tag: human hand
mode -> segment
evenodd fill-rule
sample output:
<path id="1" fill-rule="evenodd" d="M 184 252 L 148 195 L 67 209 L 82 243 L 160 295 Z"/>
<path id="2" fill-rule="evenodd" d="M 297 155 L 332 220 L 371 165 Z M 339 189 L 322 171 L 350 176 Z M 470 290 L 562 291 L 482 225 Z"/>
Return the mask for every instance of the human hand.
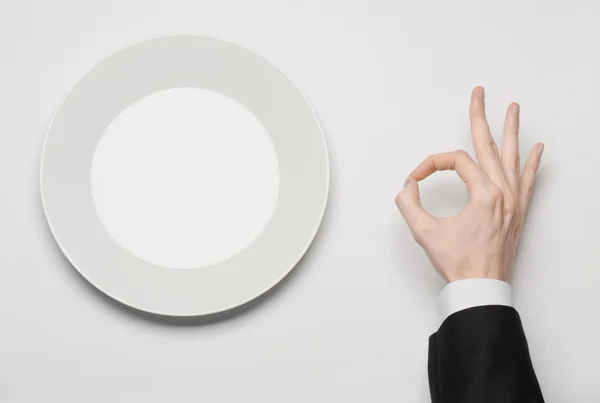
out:
<path id="1" fill-rule="evenodd" d="M 409 176 L 402 191 L 396 196 L 396 203 L 407 223 L 417 243 L 421 246 L 440 275 L 449 282 L 471 278 L 491 278 L 508 282 L 517 245 L 523 229 L 524 220 L 544 147 L 542 143 L 536 144 L 530 152 L 524 168 L 521 173 L 518 144 L 520 106 L 513 102 L 508 109 L 505 122 L 501 156 L 489 130 L 485 114 L 484 88 L 476 87 L 472 92 L 470 110 L 471 131 L 478 165 L 467 152 L 461 150 L 428 156 Z M 418 182 L 441 170 L 454 170 L 466 184 L 469 195 L 469 203 L 463 211 L 452 217 L 434 217 L 424 210 L 420 203 Z"/>

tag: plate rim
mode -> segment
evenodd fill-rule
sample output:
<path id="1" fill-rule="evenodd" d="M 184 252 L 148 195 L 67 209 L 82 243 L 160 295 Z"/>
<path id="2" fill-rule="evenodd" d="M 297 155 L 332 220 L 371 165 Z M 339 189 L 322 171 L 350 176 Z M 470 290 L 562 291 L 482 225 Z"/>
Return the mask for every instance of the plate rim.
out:
<path id="1" fill-rule="evenodd" d="M 259 52 L 246 45 L 231 39 L 220 36 L 201 33 L 179 33 L 152 36 L 129 43 L 119 48 L 98 60 L 79 77 L 71 86 L 58 104 L 46 128 L 41 153 L 39 173 L 39 187 L 41 200 L 45 218 L 53 238 L 62 253 L 76 272 L 84 278 L 93 287 L 113 300 L 129 308 L 142 312 L 164 317 L 177 317 L 184 318 L 210 316 L 235 309 L 243 306 L 259 298 L 273 289 L 284 280 L 305 256 L 315 239 L 321 227 L 328 204 L 331 184 L 331 164 L 328 145 L 322 125 L 315 110 L 305 94 L 297 83 L 277 64 Z M 51 130 L 58 113 L 68 97 L 82 80 L 101 63 L 116 54 L 128 48 L 144 42 L 171 37 L 190 37 L 193 36 L 214 39 L 236 45 L 259 56 L 280 72 L 293 86 L 299 93 L 314 119 L 318 129 L 323 147 L 325 159 L 325 190 L 321 208 L 312 232 L 298 256 L 288 268 L 282 270 L 282 274 L 254 295 L 241 301 L 220 309 L 212 309 L 201 313 L 187 312 L 174 313 L 141 307 L 134 303 L 127 302 L 93 281 L 77 266 L 60 240 L 49 216 L 43 190 L 44 164 L 46 149 Z"/>

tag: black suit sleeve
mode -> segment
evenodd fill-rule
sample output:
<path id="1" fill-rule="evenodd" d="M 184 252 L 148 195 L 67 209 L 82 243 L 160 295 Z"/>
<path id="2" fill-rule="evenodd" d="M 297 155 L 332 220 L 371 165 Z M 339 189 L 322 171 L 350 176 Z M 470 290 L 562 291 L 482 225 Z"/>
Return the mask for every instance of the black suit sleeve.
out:
<path id="1" fill-rule="evenodd" d="M 447 318 L 436 333 L 429 338 L 429 356 L 428 367 L 430 391 L 433 403 L 543 403 L 544 401 L 531 361 L 527 342 L 519 315 L 512 307 L 500 306 L 480 306 L 457 312 Z"/>

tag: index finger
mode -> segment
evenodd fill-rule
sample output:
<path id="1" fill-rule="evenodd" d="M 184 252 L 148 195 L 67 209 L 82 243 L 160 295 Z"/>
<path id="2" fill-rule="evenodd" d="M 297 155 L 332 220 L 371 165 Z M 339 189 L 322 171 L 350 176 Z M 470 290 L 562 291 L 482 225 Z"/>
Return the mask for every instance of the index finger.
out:
<path id="1" fill-rule="evenodd" d="M 483 172 L 466 151 L 458 150 L 457 151 L 447 152 L 429 156 L 409 175 L 419 181 L 423 180 L 437 171 L 454 170 L 467 185 L 472 182 L 486 177 Z"/>

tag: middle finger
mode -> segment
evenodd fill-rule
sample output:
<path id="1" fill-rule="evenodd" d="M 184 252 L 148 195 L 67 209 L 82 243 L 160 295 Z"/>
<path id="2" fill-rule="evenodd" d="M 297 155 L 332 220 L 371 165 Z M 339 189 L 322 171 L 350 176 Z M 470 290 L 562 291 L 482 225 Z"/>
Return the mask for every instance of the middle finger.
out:
<path id="1" fill-rule="evenodd" d="M 484 89 L 481 87 L 477 87 L 472 91 L 470 110 L 470 119 L 472 136 L 477 160 L 482 169 L 499 188 L 505 189 L 507 185 L 499 157 L 498 148 L 491 134 L 485 113 Z"/>

